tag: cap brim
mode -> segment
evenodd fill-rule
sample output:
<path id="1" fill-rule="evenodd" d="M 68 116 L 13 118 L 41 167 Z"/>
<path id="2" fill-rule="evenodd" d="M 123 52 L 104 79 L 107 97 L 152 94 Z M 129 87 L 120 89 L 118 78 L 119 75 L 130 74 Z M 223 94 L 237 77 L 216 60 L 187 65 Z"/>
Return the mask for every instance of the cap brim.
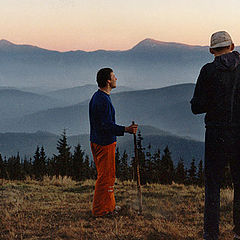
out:
<path id="1" fill-rule="evenodd" d="M 210 46 L 210 48 L 226 47 L 231 45 L 232 43 L 233 42 L 229 40 L 229 41 L 222 42 L 214 45 Z"/>

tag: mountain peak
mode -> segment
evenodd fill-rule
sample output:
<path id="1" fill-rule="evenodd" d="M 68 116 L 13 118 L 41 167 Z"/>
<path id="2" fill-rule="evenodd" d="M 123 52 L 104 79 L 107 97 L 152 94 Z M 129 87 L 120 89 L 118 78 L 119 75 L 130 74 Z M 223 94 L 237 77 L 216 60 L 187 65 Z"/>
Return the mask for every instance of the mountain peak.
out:
<path id="1" fill-rule="evenodd" d="M 12 46 L 15 45 L 11 42 L 4 39 L 3 39 L 1 40 L 0 41 L 0 46 Z"/>
<path id="2" fill-rule="evenodd" d="M 155 45 L 166 44 L 166 42 L 160 41 L 150 38 L 147 38 L 145 39 L 140 42 L 139 43 L 139 44 L 144 45 L 151 45 L 149 46 Z"/>
<path id="3" fill-rule="evenodd" d="M 154 50 L 159 49 L 165 47 L 163 48 L 170 47 L 185 48 L 189 48 L 200 47 L 198 46 L 190 45 L 182 43 L 172 42 L 167 42 L 159 41 L 154 39 L 148 38 L 145 39 L 141 41 L 131 49 L 136 50 Z"/>
<path id="4" fill-rule="evenodd" d="M 36 51 L 47 52 L 55 52 L 55 53 L 58 51 L 44 49 L 36 46 L 25 44 L 15 44 L 7 40 L 3 39 L 1 40 L 0 41 L 0 46 L 1 50 L 13 51 L 24 52 Z"/>
<path id="5" fill-rule="evenodd" d="M 132 48 L 135 49 L 139 49 L 139 48 L 143 49 L 148 48 L 153 48 L 158 47 L 158 46 L 163 44 L 163 42 L 155 40 L 150 38 L 147 38 L 141 41 L 136 45 Z"/>

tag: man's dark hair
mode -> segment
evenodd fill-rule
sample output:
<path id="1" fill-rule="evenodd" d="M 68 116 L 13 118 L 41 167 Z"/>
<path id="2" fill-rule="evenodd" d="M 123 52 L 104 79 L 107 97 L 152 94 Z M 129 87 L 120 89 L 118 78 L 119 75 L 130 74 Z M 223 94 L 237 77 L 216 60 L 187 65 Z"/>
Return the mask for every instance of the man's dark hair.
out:
<path id="1" fill-rule="evenodd" d="M 213 50 L 217 52 L 221 52 L 222 50 L 230 48 L 230 44 L 229 46 L 222 47 L 212 48 Z"/>
<path id="2" fill-rule="evenodd" d="M 111 78 L 111 72 L 112 72 L 114 71 L 110 68 L 103 68 L 99 70 L 97 74 L 97 79 L 98 87 L 102 88 L 106 86 L 107 84 L 107 80 L 110 80 Z"/>

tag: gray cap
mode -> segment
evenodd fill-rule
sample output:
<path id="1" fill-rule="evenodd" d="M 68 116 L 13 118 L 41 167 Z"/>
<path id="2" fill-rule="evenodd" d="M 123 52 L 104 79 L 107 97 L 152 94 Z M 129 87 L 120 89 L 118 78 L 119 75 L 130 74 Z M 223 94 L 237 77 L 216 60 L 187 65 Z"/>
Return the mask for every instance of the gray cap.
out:
<path id="1" fill-rule="evenodd" d="M 213 33 L 211 37 L 210 44 L 210 48 L 226 47 L 231 45 L 233 43 L 230 35 L 225 31 L 220 31 Z"/>

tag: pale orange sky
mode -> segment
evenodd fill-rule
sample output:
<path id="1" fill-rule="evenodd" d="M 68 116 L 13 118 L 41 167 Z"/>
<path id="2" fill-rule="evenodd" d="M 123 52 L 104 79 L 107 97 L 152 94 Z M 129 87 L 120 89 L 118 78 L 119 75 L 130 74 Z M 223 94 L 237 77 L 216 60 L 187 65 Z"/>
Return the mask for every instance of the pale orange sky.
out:
<path id="1" fill-rule="evenodd" d="M 214 32 L 220 30 L 225 30 L 230 33 L 236 45 L 240 45 L 240 20 L 239 16 L 240 0 L 228 0 L 227 2 L 222 0 L 170 0 L 166 1 L 160 0 L 43 0 L 8 0 L 6 1 L 1 1 L 0 8 L 0 39 L 5 39 L 17 44 L 26 44 L 35 45 L 43 48 L 61 51 L 78 50 L 90 51 L 99 49 L 114 50 L 125 50 L 131 48 L 140 41 L 146 38 L 152 38 L 160 41 L 177 42 L 195 45 L 208 45 L 210 36 Z"/>

